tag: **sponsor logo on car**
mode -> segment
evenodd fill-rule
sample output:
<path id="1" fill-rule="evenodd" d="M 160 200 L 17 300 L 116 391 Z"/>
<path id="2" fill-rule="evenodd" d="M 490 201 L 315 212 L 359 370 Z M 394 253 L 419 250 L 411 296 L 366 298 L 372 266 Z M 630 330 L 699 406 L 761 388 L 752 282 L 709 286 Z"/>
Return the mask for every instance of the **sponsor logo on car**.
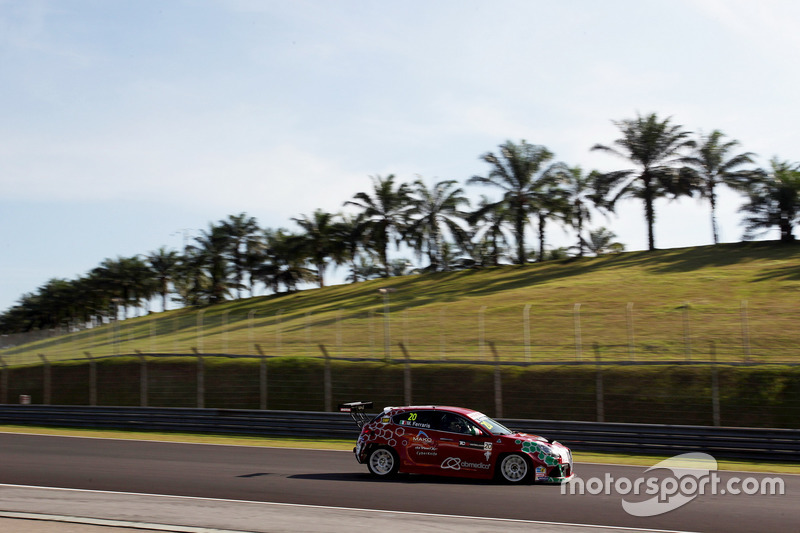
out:
<path id="1" fill-rule="evenodd" d="M 433 443 L 433 439 L 427 435 L 424 431 L 421 431 L 411 439 L 414 443 L 431 444 Z"/>
<path id="2" fill-rule="evenodd" d="M 462 468 L 475 469 L 489 469 L 491 464 L 487 463 L 478 463 L 462 461 L 459 457 L 447 457 L 442 463 L 440 468 L 444 469 L 461 470 Z"/>

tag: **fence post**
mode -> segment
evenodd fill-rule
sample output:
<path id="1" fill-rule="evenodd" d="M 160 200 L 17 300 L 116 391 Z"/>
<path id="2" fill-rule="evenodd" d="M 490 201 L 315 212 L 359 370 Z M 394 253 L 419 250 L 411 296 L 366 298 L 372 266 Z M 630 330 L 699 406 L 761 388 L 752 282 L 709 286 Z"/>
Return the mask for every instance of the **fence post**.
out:
<path id="1" fill-rule="evenodd" d="M 206 309 L 202 309 L 198 311 L 196 328 L 197 330 L 197 352 L 202 354 L 204 350 L 203 341 L 203 315 Z"/>
<path id="2" fill-rule="evenodd" d="M 150 352 L 155 354 L 155 339 L 157 335 L 156 325 L 156 320 L 152 316 L 149 317 L 150 333 Z"/>
<path id="3" fill-rule="evenodd" d="M 148 373 L 147 362 L 145 357 L 140 350 L 135 350 L 140 360 L 140 407 L 148 407 Z"/>
<path id="4" fill-rule="evenodd" d="M 8 404 L 8 366 L 5 361 L 1 356 L 0 359 L 0 370 L 2 373 L 2 378 L 0 378 L 0 403 L 4 404 Z"/>
<path id="5" fill-rule="evenodd" d="M 575 303 L 573 308 L 573 312 L 575 341 L 576 359 L 581 361 L 582 357 L 582 339 L 581 334 L 580 315 L 580 311 L 581 303 Z"/>
<path id="6" fill-rule="evenodd" d="M 324 345 L 318 344 L 319 347 L 324 357 L 324 374 L 323 378 L 324 396 L 324 411 L 328 412 L 332 411 L 332 389 L 331 366 L 330 357 Z"/>
<path id="7" fill-rule="evenodd" d="M 221 320 L 222 324 L 223 348 L 222 353 L 227 354 L 229 353 L 228 317 L 230 309 L 223 311 Z"/>
<path id="8" fill-rule="evenodd" d="M 397 289 L 395 289 L 390 287 L 377 289 L 381 296 L 382 294 L 384 319 L 384 355 L 386 362 L 391 362 L 391 337 L 390 314 L 390 303 L 389 294 Z"/>
<path id="9" fill-rule="evenodd" d="M 748 300 L 741 300 L 740 309 L 742 328 L 742 339 L 744 356 L 744 360 L 746 363 L 750 361 L 751 351 L 750 353 L 749 332 L 748 307 Z"/>
<path id="10" fill-rule="evenodd" d="M 370 357 L 373 358 L 375 357 L 375 326 L 374 324 L 375 314 L 374 310 L 370 309 L 368 313 L 369 344 L 370 346 Z"/>
<path id="11" fill-rule="evenodd" d="M 172 318 L 173 326 L 173 351 L 177 354 L 179 351 L 178 340 L 178 332 L 180 328 L 180 322 L 181 318 L 180 315 L 177 315 Z"/>
<path id="12" fill-rule="evenodd" d="M 446 357 L 446 342 L 445 323 L 446 319 L 445 308 L 443 305 L 440 309 L 439 325 L 440 335 L 440 359 L 445 361 Z"/>
<path id="13" fill-rule="evenodd" d="M 278 356 L 282 355 L 282 349 L 281 328 L 281 317 L 284 309 L 279 309 L 276 313 L 276 351 Z"/>
<path id="14" fill-rule="evenodd" d="M 479 308 L 478 324 L 479 328 L 478 334 L 479 336 L 479 358 L 482 362 L 485 357 L 485 314 L 486 306 L 484 305 Z"/>
<path id="15" fill-rule="evenodd" d="M 683 311 L 683 324 L 684 344 L 686 360 L 689 361 L 691 360 L 691 339 L 690 335 L 689 314 L 690 304 L 686 301 L 682 307 Z"/>
<path id="16" fill-rule="evenodd" d="M 603 376 L 600 349 L 598 343 L 594 342 L 593 346 L 595 354 L 596 368 L 596 398 L 597 420 L 599 422 L 604 422 L 604 391 Z"/>
<path id="17" fill-rule="evenodd" d="M 716 353 L 716 348 L 713 339 L 710 343 L 710 350 L 712 363 L 711 368 L 712 405 L 712 417 L 714 426 L 720 426 L 721 424 L 719 398 L 719 388 L 718 373 Z"/>
<path id="18" fill-rule="evenodd" d="M 306 351 L 307 356 L 311 356 L 310 348 L 311 340 L 311 329 L 310 320 L 311 312 L 307 310 L 304 315 L 304 328 Z"/>
<path id="19" fill-rule="evenodd" d="M 411 405 L 412 401 L 412 385 L 409 353 L 403 343 L 399 343 L 399 346 L 404 356 L 404 399 L 405 405 Z"/>
<path id="20" fill-rule="evenodd" d="M 407 347 L 410 346 L 409 332 L 408 309 L 406 308 L 403 312 L 403 342 Z"/>
<path id="21" fill-rule="evenodd" d="M 633 316 L 633 312 L 634 302 L 628 302 L 626 309 L 626 319 L 628 336 L 629 352 L 630 360 L 633 361 L 635 360 L 635 343 L 634 339 Z"/>
<path id="22" fill-rule="evenodd" d="M 530 312 L 531 304 L 525 304 L 523 311 L 523 332 L 524 346 L 525 362 L 530 362 Z"/>
<path id="23" fill-rule="evenodd" d="M 260 362 L 260 406 L 261 410 L 267 410 L 267 395 L 268 391 L 267 386 L 267 370 L 266 357 L 261 353 Z"/>
<path id="24" fill-rule="evenodd" d="M 51 401 L 51 369 L 50 364 L 46 356 L 40 353 L 39 356 L 43 363 L 43 405 L 50 405 Z"/>
<path id="25" fill-rule="evenodd" d="M 89 361 L 90 377 L 90 406 L 97 406 L 97 374 L 96 363 L 94 359 L 88 351 L 84 353 Z"/>
<path id="26" fill-rule="evenodd" d="M 250 344 L 254 344 L 254 337 L 253 332 L 254 322 L 254 318 L 258 310 L 252 310 L 248 312 L 248 336 Z"/>
<path id="27" fill-rule="evenodd" d="M 204 381 L 204 361 L 203 357 L 199 351 L 195 350 L 195 354 L 197 358 L 197 368 L 196 372 L 197 392 L 197 408 L 205 408 L 204 402 L 205 392 Z"/>
<path id="28" fill-rule="evenodd" d="M 341 322 L 342 316 L 342 309 L 338 307 L 336 314 L 336 350 L 339 356 L 343 356 L 342 347 L 343 343 L 342 336 Z"/>
<path id="29" fill-rule="evenodd" d="M 503 417 L 502 386 L 502 379 L 499 354 L 496 349 L 494 342 L 489 341 L 489 345 L 494 357 L 494 389 L 495 411 L 495 416 L 499 418 Z"/>

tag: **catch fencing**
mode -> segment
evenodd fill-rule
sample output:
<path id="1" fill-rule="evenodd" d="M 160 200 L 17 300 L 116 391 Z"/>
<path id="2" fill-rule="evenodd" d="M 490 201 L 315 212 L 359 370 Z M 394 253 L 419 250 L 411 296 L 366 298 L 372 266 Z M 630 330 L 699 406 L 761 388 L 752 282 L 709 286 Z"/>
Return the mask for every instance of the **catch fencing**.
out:
<path id="1" fill-rule="evenodd" d="M 53 361 L 87 353 L 94 357 L 137 353 L 152 354 L 204 354 L 290 356 L 319 357 L 318 346 L 323 343 L 334 357 L 393 360 L 404 357 L 396 346 L 401 341 L 416 358 L 446 362 L 453 360 L 492 361 L 489 341 L 495 344 L 505 360 L 515 362 L 593 361 L 597 346 L 604 360 L 630 361 L 800 362 L 800 328 L 796 327 L 800 313 L 796 308 L 783 308 L 772 302 L 735 301 L 723 307 L 702 302 L 657 302 L 645 308 L 629 303 L 534 303 L 510 302 L 504 307 L 475 306 L 474 301 L 428 304 L 420 301 L 392 303 L 387 295 L 383 306 L 369 301 L 357 309 L 337 307 L 335 302 L 310 310 L 300 301 L 293 307 L 247 308 L 247 301 L 204 309 L 184 309 L 102 324 L 72 324 L 66 328 L 0 337 L 0 355 L 6 365 L 37 363 L 41 354 Z"/>
<path id="2" fill-rule="evenodd" d="M 395 347 L 404 357 L 396 361 L 333 358 L 324 345 L 318 346 L 320 358 L 287 358 L 256 356 L 141 354 L 52 362 L 45 358 L 36 366 L 0 368 L 0 403 L 15 403 L 21 399 L 32 404 L 331 411 L 337 403 L 362 399 L 375 401 L 377 405 L 435 404 L 469 406 L 497 417 L 534 418 L 603 422 L 677 424 L 719 426 L 796 428 L 800 415 L 800 366 L 686 362 L 624 362 L 614 361 L 531 363 L 505 361 L 493 342 L 488 347 L 495 357 L 491 362 L 422 360 L 414 357 L 402 342 Z"/>

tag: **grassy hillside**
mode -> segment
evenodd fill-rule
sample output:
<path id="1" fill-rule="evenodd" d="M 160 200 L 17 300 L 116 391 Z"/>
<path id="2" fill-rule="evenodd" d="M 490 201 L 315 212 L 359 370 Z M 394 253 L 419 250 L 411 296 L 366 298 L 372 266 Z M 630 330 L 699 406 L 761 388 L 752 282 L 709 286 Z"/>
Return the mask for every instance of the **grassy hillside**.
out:
<path id="1" fill-rule="evenodd" d="M 403 342 L 413 360 L 486 360 L 492 358 L 489 342 L 493 343 L 503 361 L 570 361 L 595 359 L 652 361 L 705 360 L 768 362 L 797 362 L 800 349 L 798 296 L 800 292 L 800 245 L 759 242 L 645 252 L 634 252 L 597 258 L 377 280 L 281 295 L 238 300 L 199 310 L 189 309 L 153 314 L 71 334 L 23 343 L 0 351 L 3 361 L 10 365 L 39 363 L 41 353 L 51 361 L 122 354 L 183 354 L 187 353 L 284 356 L 321 356 L 320 343 L 334 356 L 384 359 L 387 325 L 391 359 L 402 357 L 397 343 Z M 380 288 L 390 288 L 387 317 Z"/>

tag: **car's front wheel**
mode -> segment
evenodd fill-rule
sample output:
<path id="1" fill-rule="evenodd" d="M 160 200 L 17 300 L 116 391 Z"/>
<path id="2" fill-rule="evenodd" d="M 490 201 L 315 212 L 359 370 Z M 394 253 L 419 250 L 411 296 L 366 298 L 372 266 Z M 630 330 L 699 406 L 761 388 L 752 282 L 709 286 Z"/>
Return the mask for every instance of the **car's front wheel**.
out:
<path id="1" fill-rule="evenodd" d="M 501 460 L 499 466 L 499 472 L 503 480 L 510 483 L 522 483 L 529 479 L 531 468 L 530 464 L 526 458 L 519 454 L 514 453 L 504 456 Z"/>
<path id="2" fill-rule="evenodd" d="M 391 448 L 383 447 L 376 447 L 369 452 L 367 460 L 368 470 L 374 475 L 380 477 L 391 477 L 397 473 L 399 467 L 399 463 L 397 455 Z"/>

